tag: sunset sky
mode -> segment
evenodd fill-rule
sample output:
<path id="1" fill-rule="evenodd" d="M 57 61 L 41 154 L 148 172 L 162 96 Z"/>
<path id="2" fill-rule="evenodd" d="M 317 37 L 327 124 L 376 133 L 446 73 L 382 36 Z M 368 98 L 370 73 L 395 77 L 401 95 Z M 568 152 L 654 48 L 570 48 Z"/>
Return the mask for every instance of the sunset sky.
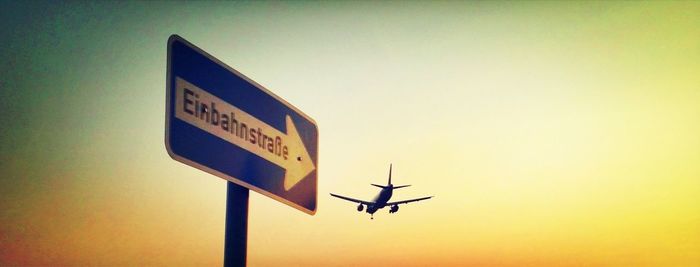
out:
<path id="1" fill-rule="evenodd" d="M 169 158 L 164 145 L 167 38 L 173 33 L 181 36 L 262 85 L 315 119 L 319 127 L 318 208 L 314 217 L 253 192 L 249 205 L 248 266 L 700 266 L 700 6 L 699 2 L 459 2 L 95 2 L 71 3 L 0 1 L 0 181 L 0 265 L 221 266 L 223 257 L 226 181 Z M 394 200 L 433 195 L 435 199 L 403 205 L 396 215 L 380 210 L 373 221 L 354 204 L 328 196 L 330 192 L 370 200 L 378 190 L 369 183 L 385 183 L 390 162 L 393 166 L 393 183 L 414 185 L 394 192 Z"/>

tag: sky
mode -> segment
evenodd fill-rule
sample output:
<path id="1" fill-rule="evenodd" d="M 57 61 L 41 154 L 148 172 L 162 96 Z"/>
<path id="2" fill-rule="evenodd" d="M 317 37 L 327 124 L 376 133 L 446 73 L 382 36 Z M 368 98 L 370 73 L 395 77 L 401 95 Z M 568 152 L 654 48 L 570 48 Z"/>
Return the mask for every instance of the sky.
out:
<path id="1" fill-rule="evenodd" d="M 318 208 L 314 217 L 254 192 L 249 199 L 248 266 L 697 266 L 700 262 L 700 15 L 700 3 L 659 1 L 612 2 L 418 2 L 52 2 L 0 1 L 0 126 L 0 265 L 202 266 L 222 264 L 226 181 L 169 158 L 164 143 L 167 38 L 176 33 L 265 87 L 315 119 L 319 127 Z M 396 215 L 381 209 L 371 221 L 367 213 L 357 213 L 355 204 L 328 196 L 330 192 L 370 200 L 377 191 L 370 183 L 385 183 L 389 165 L 393 163 L 393 183 L 414 185 L 395 192 L 394 200 L 433 195 L 431 200 L 403 205 Z"/>

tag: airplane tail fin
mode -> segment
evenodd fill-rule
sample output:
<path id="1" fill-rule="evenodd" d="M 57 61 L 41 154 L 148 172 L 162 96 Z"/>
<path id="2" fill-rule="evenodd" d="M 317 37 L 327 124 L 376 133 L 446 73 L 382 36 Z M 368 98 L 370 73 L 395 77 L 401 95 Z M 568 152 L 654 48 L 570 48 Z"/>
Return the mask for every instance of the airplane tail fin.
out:
<path id="1" fill-rule="evenodd" d="M 392 165 L 393 164 L 390 164 L 390 168 L 389 172 L 388 183 L 387 185 L 389 186 L 392 185 L 391 181 Z"/>
<path id="2" fill-rule="evenodd" d="M 393 187 L 392 182 L 391 184 L 392 168 L 392 164 L 390 164 L 390 167 L 388 180 L 388 184 L 386 185 L 370 184 L 372 185 L 381 188 L 388 188 L 392 187 L 395 189 L 396 188 L 398 188 L 410 186 L 411 185 L 404 185 L 396 187 Z"/>

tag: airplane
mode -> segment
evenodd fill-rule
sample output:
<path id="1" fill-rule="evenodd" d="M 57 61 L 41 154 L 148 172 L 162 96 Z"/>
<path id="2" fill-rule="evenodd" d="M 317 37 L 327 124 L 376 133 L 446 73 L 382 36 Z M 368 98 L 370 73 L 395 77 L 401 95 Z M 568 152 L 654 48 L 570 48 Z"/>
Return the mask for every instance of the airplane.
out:
<path id="1" fill-rule="evenodd" d="M 378 195 L 374 199 L 374 201 L 365 201 L 330 193 L 331 196 L 335 197 L 352 202 L 359 203 L 357 210 L 358 212 L 362 212 L 364 206 L 367 206 L 366 212 L 370 214 L 373 220 L 373 215 L 376 211 L 390 205 L 390 209 L 389 213 L 394 213 L 398 212 L 400 204 L 405 204 L 418 201 L 425 200 L 432 198 L 433 196 L 419 198 L 399 201 L 392 202 L 388 202 L 392 196 L 393 190 L 410 186 L 411 185 L 405 185 L 395 186 L 391 183 L 391 179 L 392 165 L 390 164 L 388 183 L 386 186 L 375 184 L 370 184 L 377 187 L 382 188 Z"/>

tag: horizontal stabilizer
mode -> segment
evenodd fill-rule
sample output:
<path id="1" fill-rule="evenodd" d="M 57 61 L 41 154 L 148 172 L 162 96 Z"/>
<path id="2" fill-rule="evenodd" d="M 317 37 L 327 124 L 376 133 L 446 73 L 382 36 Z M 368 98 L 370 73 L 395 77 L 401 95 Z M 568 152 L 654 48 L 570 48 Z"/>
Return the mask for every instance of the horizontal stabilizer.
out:
<path id="1" fill-rule="evenodd" d="M 386 188 L 386 186 L 375 184 L 370 184 L 372 185 L 380 188 L 384 188 L 382 189 Z"/>
<path id="2" fill-rule="evenodd" d="M 392 188 L 397 189 L 411 186 L 412 185 L 401 185 L 399 186 L 395 186 Z"/>

